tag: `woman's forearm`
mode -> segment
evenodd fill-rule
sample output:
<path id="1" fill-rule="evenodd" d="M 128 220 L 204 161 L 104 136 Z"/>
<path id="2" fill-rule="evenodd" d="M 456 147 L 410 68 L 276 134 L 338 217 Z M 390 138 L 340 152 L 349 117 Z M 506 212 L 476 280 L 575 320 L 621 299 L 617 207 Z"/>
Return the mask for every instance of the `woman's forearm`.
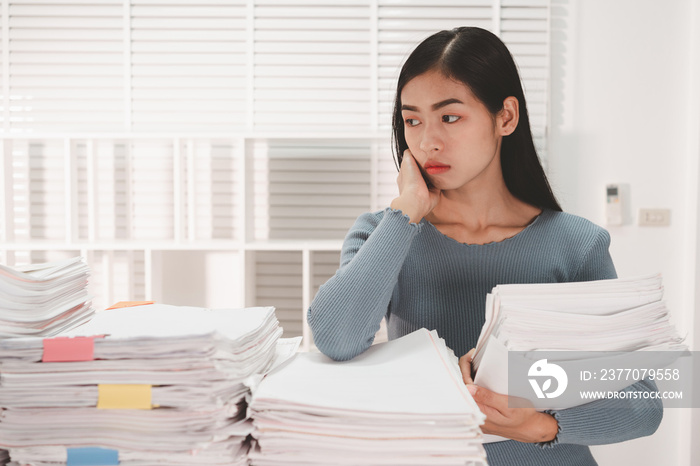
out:
<path id="1" fill-rule="evenodd" d="M 341 257 L 341 267 L 331 279 L 321 286 L 308 311 L 308 321 L 311 328 L 316 346 L 326 355 L 337 360 L 348 360 L 366 350 L 371 344 L 382 319 L 385 315 L 402 266 L 413 239 L 420 229 L 420 225 L 409 223 L 409 219 L 400 211 L 387 209 L 378 223 L 376 214 L 366 214 L 360 217 L 346 237 Z"/>

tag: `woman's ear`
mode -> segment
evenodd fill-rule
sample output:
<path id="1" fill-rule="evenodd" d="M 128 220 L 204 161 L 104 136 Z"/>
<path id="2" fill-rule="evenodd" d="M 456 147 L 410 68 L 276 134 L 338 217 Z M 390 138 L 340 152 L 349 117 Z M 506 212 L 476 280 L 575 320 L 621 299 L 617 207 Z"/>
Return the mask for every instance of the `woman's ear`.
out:
<path id="1" fill-rule="evenodd" d="M 497 128 L 500 136 L 506 136 L 512 134 L 515 130 L 518 124 L 519 118 L 519 103 L 516 97 L 510 96 L 504 100 L 502 109 L 497 116 Z"/>

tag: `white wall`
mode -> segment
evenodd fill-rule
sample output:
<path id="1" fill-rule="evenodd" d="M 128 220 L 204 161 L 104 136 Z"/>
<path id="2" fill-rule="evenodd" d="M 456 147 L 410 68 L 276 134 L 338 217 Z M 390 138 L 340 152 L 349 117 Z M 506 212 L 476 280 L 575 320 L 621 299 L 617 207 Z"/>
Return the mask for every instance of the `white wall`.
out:
<path id="1" fill-rule="evenodd" d="M 688 99 L 689 95 L 697 95 L 697 84 L 690 84 L 696 49 L 690 46 L 695 12 L 692 0 L 553 0 L 552 119 L 549 166 L 552 185 L 565 210 L 605 225 L 605 185 L 610 182 L 627 183 L 630 189 L 629 204 L 631 220 L 627 225 L 608 228 L 612 237 L 611 251 L 620 277 L 660 271 L 664 277 L 667 302 L 681 331 L 691 331 L 694 325 L 697 233 L 697 147 L 689 142 L 699 129 L 689 117 L 700 102 Z M 594 449 L 594 453 L 601 465 L 638 464 L 690 464 L 689 414 L 680 410 L 666 410 L 662 425 L 653 437 Z M 636 225 L 638 209 L 643 207 L 671 209 L 671 227 L 640 227 Z"/>

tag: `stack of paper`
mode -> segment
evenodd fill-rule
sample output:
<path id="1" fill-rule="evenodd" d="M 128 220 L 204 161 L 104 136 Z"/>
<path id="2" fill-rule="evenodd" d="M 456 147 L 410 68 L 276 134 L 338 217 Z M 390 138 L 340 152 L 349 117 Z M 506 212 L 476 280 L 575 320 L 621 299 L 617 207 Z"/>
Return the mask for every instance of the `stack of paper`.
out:
<path id="1" fill-rule="evenodd" d="M 426 465 L 486 465 L 479 426 L 485 420 L 462 381 L 456 358 L 434 331 L 422 329 L 402 338 L 373 346 L 351 361 L 335 362 L 318 353 L 300 353 L 291 362 L 269 374 L 254 391 L 250 407 L 255 427 L 254 437 L 258 442 L 250 454 L 252 465 Z"/>
<path id="2" fill-rule="evenodd" d="M 275 362 L 278 339 L 282 333 L 272 307 L 216 310 L 162 305 L 143 305 L 99 312 L 90 322 L 59 337 L 49 339 L 25 338 L 0 341 L 0 406 L 4 408 L 0 422 L 0 447 L 7 448 L 13 460 L 23 464 L 118 464 L 219 465 L 246 464 L 247 445 L 243 442 L 253 427 L 246 417 L 244 397 L 250 392 L 244 382 L 250 377 L 268 371 Z"/>
<path id="3" fill-rule="evenodd" d="M 567 283 L 497 285 L 487 297 L 486 318 L 476 349 L 474 360 L 476 375 L 475 383 L 502 393 L 508 392 L 508 351 L 526 352 L 531 351 L 558 351 L 562 360 L 572 361 L 577 355 L 569 355 L 565 352 L 618 352 L 628 354 L 640 351 L 656 351 L 677 352 L 687 349 L 669 319 L 669 311 L 662 300 L 663 290 L 661 275 L 654 275 L 639 278 Z M 632 382 L 622 380 L 621 388 Z"/>
<path id="4" fill-rule="evenodd" d="M 89 269 L 79 256 L 63 261 L 12 268 L 0 265 L 0 338 L 23 336 L 51 336 L 89 320 L 95 311 L 91 308 L 87 288 Z"/>

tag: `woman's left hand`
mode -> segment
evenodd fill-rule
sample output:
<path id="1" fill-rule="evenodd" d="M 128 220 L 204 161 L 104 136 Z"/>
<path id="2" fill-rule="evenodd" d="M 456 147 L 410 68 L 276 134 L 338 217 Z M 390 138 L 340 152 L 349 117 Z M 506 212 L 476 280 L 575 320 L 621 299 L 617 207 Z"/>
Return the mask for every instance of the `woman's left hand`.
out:
<path id="1" fill-rule="evenodd" d="M 558 432 L 558 424 L 554 417 L 546 413 L 539 412 L 529 407 L 517 408 L 508 406 L 508 396 L 496 393 L 483 387 L 468 383 L 467 388 L 483 414 L 486 414 L 486 422 L 480 427 L 483 433 L 496 435 L 527 443 L 546 442 L 554 439 Z"/>

